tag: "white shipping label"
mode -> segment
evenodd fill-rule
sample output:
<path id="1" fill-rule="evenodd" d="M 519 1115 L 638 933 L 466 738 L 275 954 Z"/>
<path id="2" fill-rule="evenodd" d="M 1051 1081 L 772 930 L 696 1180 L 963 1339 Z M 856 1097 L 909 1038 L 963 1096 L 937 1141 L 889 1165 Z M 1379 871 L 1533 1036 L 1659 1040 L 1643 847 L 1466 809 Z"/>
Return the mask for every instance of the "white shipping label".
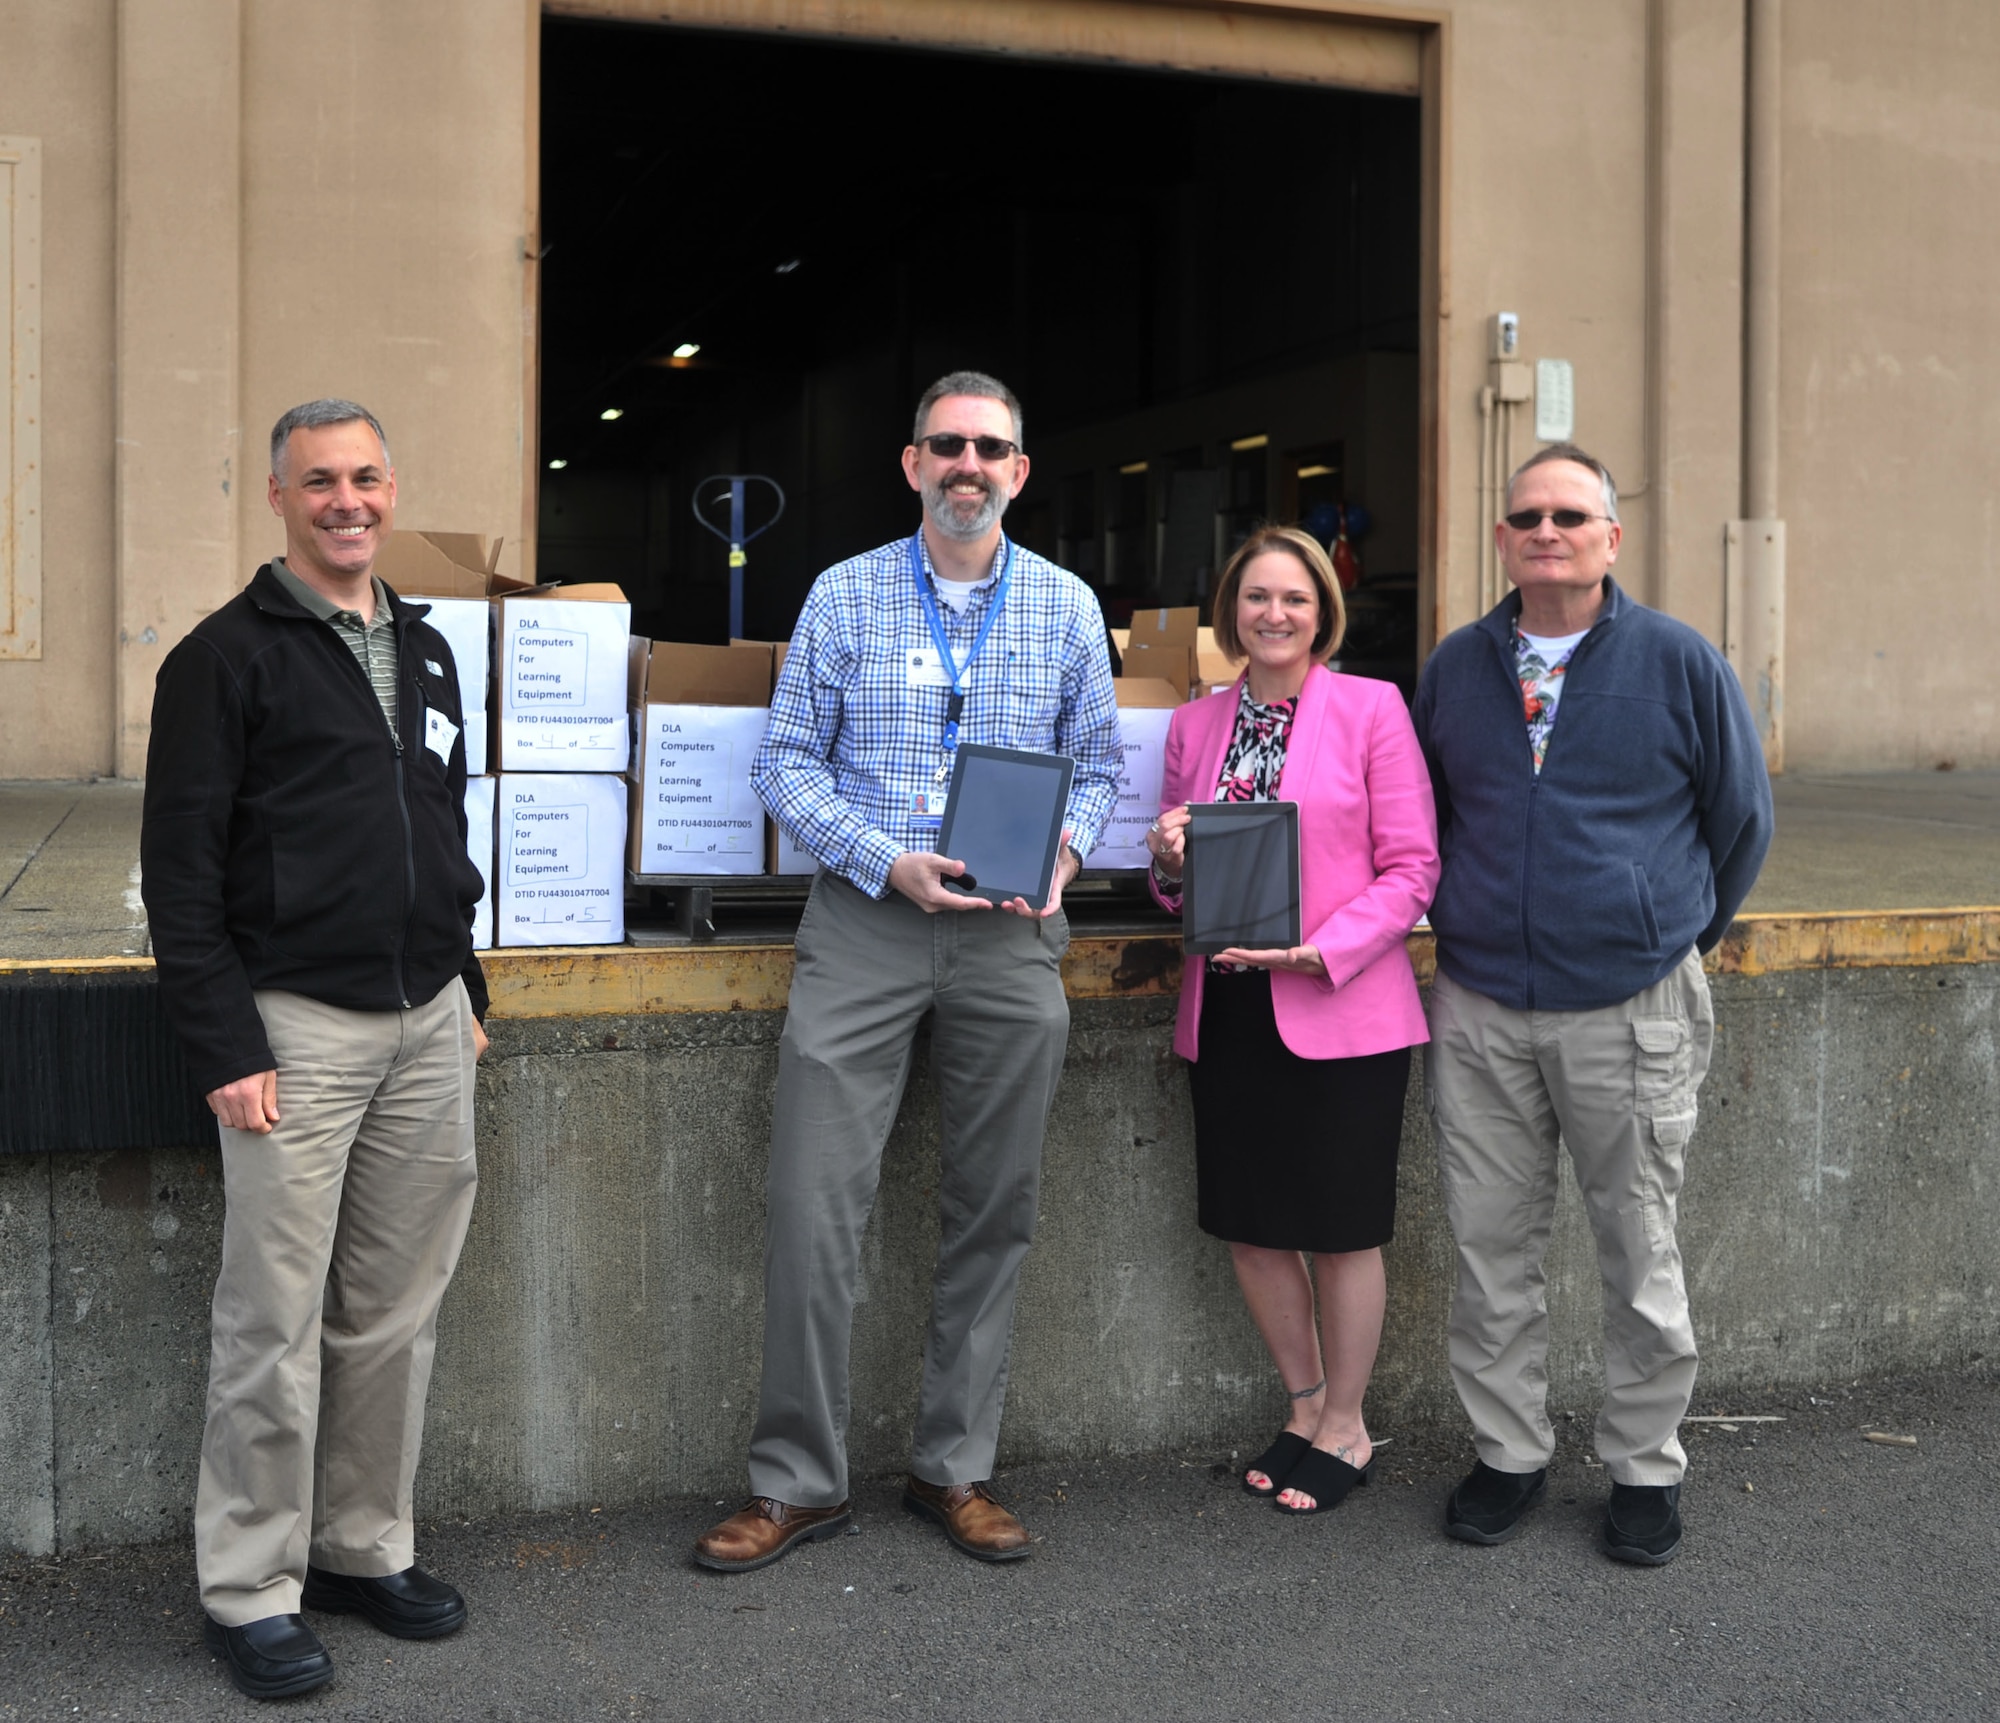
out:
<path id="1" fill-rule="evenodd" d="M 488 777 L 468 778 L 464 803 L 467 820 L 467 854 L 480 873 L 485 886 L 473 919 L 472 937 L 474 949 L 488 949 L 494 944 L 495 802 L 496 779 Z"/>
<path id="2" fill-rule="evenodd" d="M 564 712 L 535 715 L 503 714 L 500 720 L 500 768 L 505 772 L 625 772 L 630 758 L 630 726 L 622 712 L 616 719 Z"/>
<path id="3" fill-rule="evenodd" d="M 700 705 L 651 705 L 644 709 L 641 733 L 639 871 L 645 873 L 761 874 L 764 870 L 764 811 L 750 784 L 750 769 L 768 721 L 765 708 Z"/>
<path id="4" fill-rule="evenodd" d="M 809 875 L 817 871 L 818 863 L 815 857 L 792 837 L 780 823 L 772 822 L 776 836 L 774 873 L 783 876 Z"/>
<path id="5" fill-rule="evenodd" d="M 616 943 L 623 942 L 625 799 L 624 780 L 608 774 L 502 775 L 497 794 L 498 850 L 497 940 L 501 946 L 521 946 Z"/>
<path id="6" fill-rule="evenodd" d="M 542 599 L 507 600 L 501 609 L 506 633 L 500 695 L 503 716 L 529 717 L 555 715 L 623 721 L 626 707 L 630 604 Z"/>
<path id="7" fill-rule="evenodd" d="M 490 664 L 490 637 L 493 624 L 493 606 L 484 599 L 425 598 L 417 601 L 430 607 L 426 620 L 446 641 L 450 647 L 459 685 L 462 711 L 485 710 Z"/>
<path id="8" fill-rule="evenodd" d="M 446 716 L 433 708 L 427 708 L 425 715 L 425 744 L 448 768 L 453 744 L 460 733 L 458 727 Z"/>
<path id="9" fill-rule="evenodd" d="M 527 712 L 583 707 L 587 704 L 590 643 L 586 635 L 529 621 L 518 624 L 510 642 L 513 648 L 510 698 L 516 711 Z"/>
<path id="10" fill-rule="evenodd" d="M 1119 708 L 1119 715 L 1124 747 L 1124 765 L 1117 802 L 1097 848 L 1089 856 L 1086 865 L 1093 868 L 1145 868 L 1152 860 L 1145 841 L 1148 828 L 1160 810 L 1167 733 L 1174 713 L 1170 708 Z"/>

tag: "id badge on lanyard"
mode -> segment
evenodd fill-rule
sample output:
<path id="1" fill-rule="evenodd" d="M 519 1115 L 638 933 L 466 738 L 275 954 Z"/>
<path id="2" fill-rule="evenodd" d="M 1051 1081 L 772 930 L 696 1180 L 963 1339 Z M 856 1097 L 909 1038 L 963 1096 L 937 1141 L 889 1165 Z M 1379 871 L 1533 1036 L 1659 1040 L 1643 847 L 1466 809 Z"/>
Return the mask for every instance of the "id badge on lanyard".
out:
<path id="1" fill-rule="evenodd" d="M 955 658 L 934 596 L 924 580 L 920 531 L 910 542 L 908 552 L 910 569 L 936 650 L 935 661 L 928 652 L 912 652 L 907 676 L 912 687 L 942 687 L 949 690 L 939 761 L 930 782 L 912 793 L 907 814 L 919 833 L 934 841 L 938 836 L 947 805 L 971 667 L 985 645 L 1004 606 L 1011 575 L 1011 543 L 1002 535 L 1000 548 L 1001 570 L 992 605 L 961 665 Z"/>

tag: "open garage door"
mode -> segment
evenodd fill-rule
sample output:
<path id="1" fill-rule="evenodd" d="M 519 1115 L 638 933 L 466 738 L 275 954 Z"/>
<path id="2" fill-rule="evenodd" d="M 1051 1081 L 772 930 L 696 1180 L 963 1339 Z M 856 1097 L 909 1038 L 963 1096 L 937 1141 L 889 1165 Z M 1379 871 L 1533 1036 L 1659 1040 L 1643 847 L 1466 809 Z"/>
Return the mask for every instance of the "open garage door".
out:
<path id="1" fill-rule="evenodd" d="M 1328 541 L 1346 524 L 1359 562 L 1345 666 L 1411 684 L 1419 653 L 1421 105 L 1416 97 L 1181 71 L 1151 71 L 790 36 L 548 18 L 542 46 L 541 577 L 619 580 L 635 599 L 634 630 L 665 639 L 720 640 L 726 632 L 727 552 L 692 520 L 692 490 L 710 473 L 768 473 L 790 499 L 784 521 L 752 547 L 745 631 L 783 638 L 821 568 L 910 530 L 914 506 L 894 466 L 917 394 L 939 373 L 968 365 L 1001 375 L 1023 398 L 1034 473 L 1008 518 L 1013 535 L 1089 580 L 1114 625 L 1137 606 L 1204 603 L 1232 546 L 1259 520 L 1300 521 Z"/>

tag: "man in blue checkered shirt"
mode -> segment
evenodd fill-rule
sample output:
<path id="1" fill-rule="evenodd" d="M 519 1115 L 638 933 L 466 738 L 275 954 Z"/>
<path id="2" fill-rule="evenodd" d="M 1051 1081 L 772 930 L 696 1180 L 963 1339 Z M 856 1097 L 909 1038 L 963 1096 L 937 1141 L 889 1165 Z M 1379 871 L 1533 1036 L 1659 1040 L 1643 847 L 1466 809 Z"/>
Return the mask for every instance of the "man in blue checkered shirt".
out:
<path id="1" fill-rule="evenodd" d="M 1101 613 L 1082 581 L 1005 539 L 1000 517 L 1028 476 L 1019 403 L 998 380 L 956 371 L 925 392 L 901 466 L 924 508 L 918 533 L 827 570 L 806 599 L 751 778 L 769 813 L 821 862 L 801 926 L 779 1069 L 767 1190 L 764 1347 L 759 1411 L 748 1458 L 752 1499 L 696 1542 L 696 1562 L 724 1572 L 762 1568 L 799 1543 L 838 1534 L 850 1519 L 844 1438 L 849 1412 L 849 1352 L 861 1243 L 920 1021 L 928 1015 L 941 1118 L 941 1247 L 905 1506 L 938 1522 L 955 1546 L 984 1561 L 1025 1557 L 1028 1534 L 990 1490 L 1020 1267 L 1034 1233 L 1043 1132 L 1067 1045 L 1068 1011 L 1059 966 L 1069 938 L 1060 893 L 1097 842 L 1114 804 L 1123 755 Z M 1068 755 L 1076 764 L 1053 886 L 1042 911 L 1018 898 L 998 906 L 945 885 L 965 870 L 936 848 L 953 750 L 961 742 Z"/>

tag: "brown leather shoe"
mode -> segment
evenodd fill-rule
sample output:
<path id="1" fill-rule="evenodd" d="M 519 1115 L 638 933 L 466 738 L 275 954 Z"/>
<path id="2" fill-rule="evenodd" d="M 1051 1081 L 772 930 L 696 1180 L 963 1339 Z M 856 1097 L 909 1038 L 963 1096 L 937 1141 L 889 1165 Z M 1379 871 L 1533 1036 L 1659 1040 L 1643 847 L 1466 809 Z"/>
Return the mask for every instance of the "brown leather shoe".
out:
<path id="1" fill-rule="evenodd" d="M 911 1474 L 907 1477 L 903 1501 L 904 1508 L 937 1521 L 953 1545 L 977 1559 L 996 1562 L 1025 1558 L 1030 1552 L 1029 1536 L 1020 1520 L 997 1500 L 988 1482 L 946 1486 L 928 1483 Z"/>
<path id="2" fill-rule="evenodd" d="M 825 1508 L 797 1507 L 771 1498 L 753 1497 L 737 1512 L 702 1534 L 695 1546 L 693 1561 L 707 1568 L 725 1572 L 742 1572 L 761 1568 L 778 1560 L 797 1543 L 816 1541 L 838 1535 L 852 1518 L 849 1501 Z"/>

